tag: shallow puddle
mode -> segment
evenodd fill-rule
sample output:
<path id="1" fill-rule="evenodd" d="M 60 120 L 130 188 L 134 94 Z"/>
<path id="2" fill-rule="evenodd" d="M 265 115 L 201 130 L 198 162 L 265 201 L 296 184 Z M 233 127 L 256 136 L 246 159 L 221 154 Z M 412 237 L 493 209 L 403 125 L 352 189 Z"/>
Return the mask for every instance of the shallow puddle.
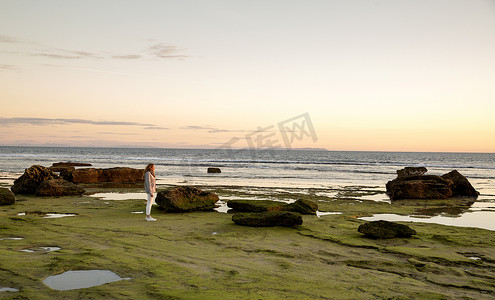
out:
<path id="1" fill-rule="evenodd" d="M 0 287 L 0 292 L 18 292 L 19 290 L 15 288 L 5 287 Z"/>
<path id="2" fill-rule="evenodd" d="M 102 285 L 107 283 L 114 282 L 122 280 L 128 280 L 131 278 L 122 278 L 113 272 L 106 270 L 86 270 L 82 271 L 68 271 L 61 274 L 48 277 L 42 282 L 52 289 L 59 290 L 69 290 L 87 288 Z"/>
<path id="3" fill-rule="evenodd" d="M 335 215 L 342 214 L 342 212 L 323 212 L 317 211 L 316 213 L 317 217 L 319 217 L 329 215 Z"/>
<path id="4" fill-rule="evenodd" d="M 87 196 L 101 198 L 101 200 L 117 200 L 115 201 L 121 200 L 142 199 L 146 200 L 146 193 L 142 192 L 140 193 L 97 193 Z"/>
<path id="5" fill-rule="evenodd" d="M 473 227 L 491 230 L 495 230 L 495 221 L 493 212 L 481 211 L 465 212 L 458 217 L 436 216 L 431 217 L 427 216 L 411 216 L 392 214 L 377 214 L 370 217 L 363 217 L 358 219 L 369 221 L 375 221 L 380 220 L 391 221 L 414 222 L 433 223 L 451 226 L 464 227 Z"/>
<path id="6" fill-rule="evenodd" d="M 30 248 L 21 250 L 19 251 L 31 253 L 38 252 L 42 252 L 46 253 L 54 251 L 57 251 L 61 249 L 60 247 L 32 247 L 34 248 Z"/>
<path id="7" fill-rule="evenodd" d="M 134 212 L 130 212 L 133 214 L 142 214 L 145 212 L 141 211 L 138 211 Z"/>
<path id="8" fill-rule="evenodd" d="M 20 237 L 8 237 L 4 238 L 0 238 L 0 240 L 21 240 L 24 238 Z"/>
<path id="9" fill-rule="evenodd" d="M 68 214 L 52 213 L 48 213 L 42 218 L 57 218 L 68 217 L 75 216 L 78 214 Z"/>

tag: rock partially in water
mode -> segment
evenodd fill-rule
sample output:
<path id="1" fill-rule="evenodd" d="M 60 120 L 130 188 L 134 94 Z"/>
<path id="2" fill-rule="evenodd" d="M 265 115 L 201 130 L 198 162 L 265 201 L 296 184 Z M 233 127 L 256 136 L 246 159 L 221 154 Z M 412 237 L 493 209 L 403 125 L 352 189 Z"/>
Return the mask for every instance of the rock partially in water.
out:
<path id="1" fill-rule="evenodd" d="M 451 197 L 453 193 L 451 188 L 452 182 L 439 176 L 433 175 L 421 175 L 417 176 L 411 176 L 399 177 L 391 181 L 387 182 L 386 187 L 387 193 L 392 200 L 405 199 L 445 199 Z"/>
<path id="2" fill-rule="evenodd" d="M 284 210 L 284 209 L 287 204 L 279 201 L 265 200 L 230 200 L 226 203 L 228 207 L 233 209 L 238 212 L 257 212 L 276 211 L 280 211 Z"/>
<path id="3" fill-rule="evenodd" d="M 36 190 L 41 183 L 47 180 L 59 178 L 52 171 L 42 166 L 38 165 L 34 165 L 29 168 L 25 170 L 24 174 L 14 181 L 14 184 L 11 189 L 15 194 L 32 194 L 36 193 Z"/>
<path id="4" fill-rule="evenodd" d="M 15 203 L 15 196 L 9 189 L 5 188 L 0 188 L 0 206 L 3 205 L 10 205 Z"/>
<path id="5" fill-rule="evenodd" d="M 214 167 L 210 167 L 207 169 L 207 173 L 221 173 L 221 172 L 220 168 Z"/>
<path id="6" fill-rule="evenodd" d="M 299 199 L 295 202 L 287 205 L 284 210 L 286 210 L 296 212 L 303 214 L 316 215 L 316 214 L 318 210 L 318 204 L 312 201 L 303 199 Z"/>
<path id="7" fill-rule="evenodd" d="M 113 272 L 106 270 L 87 270 L 83 271 L 68 271 L 61 274 L 48 277 L 42 282 L 52 289 L 59 290 L 69 290 L 87 288 L 102 285 L 108 283 L 122 280 L 127 278 L 122 278 Z"/>
<path id="8" fill-rule="evenodd" d="M 186 186 L 177 187 L 164 191 L 158 192 L 155 202 L 160 206 L 160 208 L 166 212 L 184 212 L 197 211 L 212 210 L 215 208 L 215 204 L 219 199 L 218 195 L 212 192 L 204 191 L 194 187 Z"/>
<path id="9" fill-rule="evenodd" d="M 281 226 L 288 227 L 297 225 L 301 225 L 303 221 L 301 214 L 293 212 L 283 211 L 268 211 L 270 212 L 250 213 L 238 213 L 233 215 L 232 220 L 235 224 L 239 225 L 255 227 L 266 227 Z"/>
<path id="10" fill-rule="evenodd" d="M 41 183 L 36 190 L 36 194 L 39 196 L 55 196 L 78 195 L 82 195 L 85 191 L 83 188 L 71 182 L 58 178 L 60 179 L 53 179 L 47 180 Z"/>
<path id="11" fill-rule="evenodd" d="M 449 180 L 453 182 L 452 186 L 453 196 L 461 196 L 474 197 L 478 197 L 479 193 L 480 192 L 476 191 L 466 177 L 461 174 L 456 170 L 454 170 L 446 174 L 442 175 L 442 178 Z"/>
<path id="12" fill-rule="evenodd" d="M 407 238 L 412 236 L 416 234 L 416 231 L 410 228 L 409 226 L 397 223 L 386 221 L 381 220 L 379 221 L 374 221 L 362 224 L 358 227 L 358 232 L 363 233 L 367 237 L 377 239 Z"/>

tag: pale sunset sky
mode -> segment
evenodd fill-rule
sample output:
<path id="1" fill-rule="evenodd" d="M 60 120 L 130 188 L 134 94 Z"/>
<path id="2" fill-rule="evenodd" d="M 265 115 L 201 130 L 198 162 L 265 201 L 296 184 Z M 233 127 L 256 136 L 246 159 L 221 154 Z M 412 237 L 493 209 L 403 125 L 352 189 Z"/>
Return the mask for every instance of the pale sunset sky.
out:
<path id="1" fill-rule="evenodd" d="M 315 135 L 293 140 L 291 147 L 325 148 L 331 150 L 495 152 L 495 0 L 324 0 L 276 0 L 140 1 L 0 0 L 0 145 L 122 146 L 141 147 L 216 148 L 234 139 L 241 141 L 233 147 L 243 147 L 247 136 L 258 130 L 279 140 L 277 145 L 283 146 L 278 124 L 303 114 L 310 119 Z"/>

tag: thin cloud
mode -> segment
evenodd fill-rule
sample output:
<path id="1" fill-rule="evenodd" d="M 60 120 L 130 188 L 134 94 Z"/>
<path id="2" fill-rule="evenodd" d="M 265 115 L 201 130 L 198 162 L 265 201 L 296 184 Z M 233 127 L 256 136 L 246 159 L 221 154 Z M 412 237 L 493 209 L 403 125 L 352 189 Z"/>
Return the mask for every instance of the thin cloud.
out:
<path id="1" fill-rule="evenodd" d="M 209 133 L 213 133 L 230 132 L 247 132 L 244 130 L 232 130 L 215 128 L 210 126 L 204 126 L 191 125 L 187 126 L 181 127 L 181 129 L 190 130 L 205 130 Z"/>
<path id="2" fill-rule="evenodd" d="M 135 54 L 130 54 L 132 55 L 115 55 L 111 57 L 114 59 L 116 59 L 129 60 L 139 59 L 143 56 Z"/>
<path id="3" fill-rule="evenodd" d="M 16 66 L 7 64 L 0 64 L 0 70 L 14 70 L 19 69 Z"/>
<path id="4" fill-rule="evenodd" d="M 38 44 L 34 42 L 27 40 L 14 37 L 6 35 L 0 35 L 0 43 L 19 44 Z"/>
<path id="5" fill-rule="evenodd" d="M 169 130 L 170 128 L 161 127 L 157 126 L 147 126 L 149 127 L 145 127 L 142 129 L 151 130 Z"/>
<path id="6" fill-rule="evenodd" d="M 104 58 L 96 53 L 94 53 L 85 51 L 69 50 L 57 48 L 51 48 L 53 49 L 48 49 L 38 53 L 34 53 L 31 55 L 36 56 L 42 56 L 54 59 L 77 59 L 92 58 L 99 59 Z"/>
<path id="7" fill-rule="evenodd" d="M 146 123 L 132 122 L 110 121 L 97 121 L 91 120 L 79 119 L 45 118 L 0 118 L 0 124 L 4 126 L 21 124 L 28 125 L 46 126 L 47 125 L 61 125 L 80 124 L 101 125 L 108 126 L 106 125 L 121 126 L 138 126 L 153 127 L 156 125 Z"/>
<path id="8" fill-rule="evenodd" d="M 149 52 L 154 56 L 158 58 L 188 58 L 189 56 L 182 54 L 178 54 L 188 49 L 180 49 L 176 47 L 178 46 L 172 45 L 168 45 L 163 43 L 159 43 L 154 45 L 149 48 Z"/>

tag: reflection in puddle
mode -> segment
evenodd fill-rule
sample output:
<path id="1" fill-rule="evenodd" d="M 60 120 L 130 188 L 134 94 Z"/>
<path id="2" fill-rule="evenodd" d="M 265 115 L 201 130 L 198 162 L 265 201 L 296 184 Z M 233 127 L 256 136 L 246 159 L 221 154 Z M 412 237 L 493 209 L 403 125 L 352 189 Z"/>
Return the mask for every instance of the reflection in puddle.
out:
<path id="1" fill-rule="evenodd" d="M 141 199 L 146 199 L 146 193 L 143 192 L 139 193 L 96 193 L 88 196 L 93 197 L 101 198 L 101 200 L 120 200 Z"/>
<path id="2" fill-rule="evenodd" d="M 481 260 L 481 258 L 479 257 L 468 257 L 469 259 L 474 260 Z"/>
<path id="3" fill-rule="evenodd" d="M 106 270 L 88 270 L 84 271 L 68 271 L 61 274 L 48 277 L 42 282 L 52 289 L 59 290 L 69 290 L 87 288 L 101 285 L 112 282 L 123 280 L 128 280 L 131 278 L 122 278 L 113 272 Z"/>
<path id="4" fill-rule="evenodd" d="M 494 212 L 478 211 L 473 212 L 467 212 L 457 217 L 437 216 L 432 217 L 422 216 L 411 216 L 392 214 L 377 214 L 371 217 L 363 217 L 358 219 L 369 221 L 375 221 L 380 220 L 391 221 L 414 222 L 433 223 L 451 226 L 464 227 L 473 227 L 491 230 L 495 230 Z"/>
<path id="5" fill-rule="evenodd" d="M 76 216 L 76 214 L 66 214 L 52 213 L 48 213 L 42 218 L 58 218 L 67 217 Z"/>
<path id="6" fill-rule="evenodd" d="M 0 240 L 21 240 L 24 238 L 20 237 L 9 237 L 5 238 L 0 238 Z"/>
<path id="7" fill-rule="evenodd" d="M 215 203 L 216 207 L 215 206 L 214 210 L 221 213 L 226 213 L 231 209 L 227 206 L 227 202 L 220 200 Z"/>
<path id="8" fill-rule="evenodd" d="M 19 290 L 14 288 L 6 287 L 0 287 L 0 292 L 18 292 Z"/>
<path id="9" fill-rule="evenodd" d="M 49 253 L 47 252 L 57 251 L 61 249 L 60 247 L 32 247 L 34 248 L 24 249 L 19 251 L 31 253 L 38 252 L 42 252 Z"/>
<path id="10" fill-rule="evenodd" d="M 130 212 L 133 214 L 142 214 L 145 212 L 141 211 L 138 211 L 134 212 Z"/>
<path id="11" fill-rule="evenodd" d="M 317 211 L 316 213 L 317 217 L 319 217 L 329 215 L 333 215 L 342 214 L 342 212 L 323 212 Z"/>

